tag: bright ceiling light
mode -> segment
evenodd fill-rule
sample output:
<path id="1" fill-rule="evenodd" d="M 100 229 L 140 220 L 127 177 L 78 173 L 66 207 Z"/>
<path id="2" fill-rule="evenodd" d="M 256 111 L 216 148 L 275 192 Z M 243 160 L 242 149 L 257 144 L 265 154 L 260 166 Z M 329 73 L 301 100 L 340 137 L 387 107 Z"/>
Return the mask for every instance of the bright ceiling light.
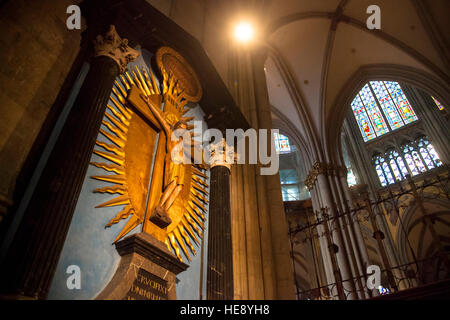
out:
<path id="1" fill-rule="evenodd" d="M 253 39 L 254 35 L 254 31 L 252 26 L 248 23 L 244 22 L 238 24 L 235 28 L 235 35 L 236 39 L 240 42 L 248 42 Z"/>

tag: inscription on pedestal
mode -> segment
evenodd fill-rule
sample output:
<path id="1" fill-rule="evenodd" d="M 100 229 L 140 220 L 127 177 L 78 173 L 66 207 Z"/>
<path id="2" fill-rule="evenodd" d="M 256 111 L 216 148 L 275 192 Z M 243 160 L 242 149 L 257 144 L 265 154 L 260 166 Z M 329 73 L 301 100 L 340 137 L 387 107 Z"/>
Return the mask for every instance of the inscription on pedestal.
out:
<path id="1" fill-rule="evenodd" d="M 167 281 L 160 278 L 152 274 L 141 268 L 139 268 L 135 279 L 130 289 L 124 299 L 125 300 L 168 300 L 168 285 Z"/>

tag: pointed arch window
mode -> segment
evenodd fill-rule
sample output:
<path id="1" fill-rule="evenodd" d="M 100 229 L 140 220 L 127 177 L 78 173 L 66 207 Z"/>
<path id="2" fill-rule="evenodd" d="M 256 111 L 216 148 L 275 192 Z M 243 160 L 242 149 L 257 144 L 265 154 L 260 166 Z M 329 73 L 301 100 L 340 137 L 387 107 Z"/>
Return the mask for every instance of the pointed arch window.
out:
<path id="1" fill-rule="evenodd" d="M 427 137 L 423 136 L 424 137 L 419 137 L 416 141 L 417 146 L 422 157 L 426 165 L 429 170 L 433 169 L 442 165 L 442 163 L 436 151 L 432 145 L 429 141 Z"/>
<path id="2" fill-rule="evenodd" d="M 373 155 L 373 160 L 374 166 L 382 186 L 386 186 L 405 179 L 407 175 L 415 176 L 443 165 L 438 154 L 426 136 L 421 136 L 414 140 L 404 143 L 399 152 L 396 148 L 390 148 L 383 154 L 378 153 Z"/>
<path id="3" fill-rule="evenodd" d="M 389 166 L 384 158 L 379 154 L 378 154 L 374 156 L 374 164 L 382 186 L 386 186 L 387 184 L 391 184 L 395 183 L 395 180 L 392 172 Z"/>
<path id="4" fill-rule="evenodd" d="M 386 155 L 389 162 L 390 167 L 394 173 L 395 177 L 396 180 L 399 181 L 403 180 L 409 172 L 408 171 L 404 162 L 402 158 L 399 154 L 395 149 L 392 149 L 388 150 Z"/>
<path id="5" fill-rule="evenodd" d="M 363 138 L 365 142 L 369 141 L 375 138 L 402 127 L 407 124 L 414 122 L 418 119 L 413 109 L 400 86 L 397 82 L 385 81 L 369 81 L 355 97 L 351 105 L 356 120 L 360 129 Z"/>

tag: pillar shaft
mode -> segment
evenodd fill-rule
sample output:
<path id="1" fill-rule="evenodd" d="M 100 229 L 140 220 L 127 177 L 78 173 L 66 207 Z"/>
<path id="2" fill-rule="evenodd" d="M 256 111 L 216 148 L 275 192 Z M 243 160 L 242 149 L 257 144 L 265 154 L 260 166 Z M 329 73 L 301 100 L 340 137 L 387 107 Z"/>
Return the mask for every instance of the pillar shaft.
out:
<path id="1" fill-rule="evenodd" d="M 207 282 L 207 300 L 230 300 L 234 299 L 232 246 L 231 229 L 230 189 L 230 169 L 225 166 L 218 165 L 211 168 L 210 185 L 210 190 L 209 223 Z"/>

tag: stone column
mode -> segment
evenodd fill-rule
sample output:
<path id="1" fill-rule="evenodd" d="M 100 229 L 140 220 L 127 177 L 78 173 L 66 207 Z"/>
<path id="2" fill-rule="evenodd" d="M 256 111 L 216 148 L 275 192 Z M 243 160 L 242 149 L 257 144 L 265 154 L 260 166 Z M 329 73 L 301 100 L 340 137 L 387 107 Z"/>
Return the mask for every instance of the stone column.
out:
<path id="1" fill-rule="evenodd" d="M 357 298 L 355 290 L 356 289 L 351 268 L 350 255 L 353 253 L 349 251 L 352 249 L 345 243 L 343 223 L 342 218 L 338 217 L 337 204 L 339 200 L 338 195 L 334 192 L 329 179 L 328 165 L 324 163 L 316 162 L 310 172 L 305 182 L 309 189 L 315 189 L 322 200 L 321 208 L 314 208 L 315 210 L 320 211 L 324 210 L 329 212 L 324 212 L 319 218 L 324 220 L 324 227 L 329 229 L 332 242 L 329 245 L 330 257 L 336 260 L 333 267 L 334 269 L 338 266 L 338 270 L 334 270 L 336 283 L 339 283 L 342 278 L 342 286 L 345 291 L 346 299 L 352 300 Z M 340 300 L 344 298 L 342 292 L 339 293 Z M 327 234 L 329 231 L 325 230 Z"/>
<path id="2" fill-rule="evenodd" d="M 351 234 L 353 238 L 353 246 L 357 256 L 357 262 L 359 271 L 358 275 L 361 277 L 361 281 L 366 280 L 366 270 L 369 263 L 368 253 L 365 244 L 360 228 L 358 224 L 358 216 L 353 212 L 354 208 L 352 202 L 347 182 L 347 169 L 344 165 L 339 169 L 340 173 L 338 178 L 342 189 L 342 195 L 344 207 L 347 213 L 348 225 Z M 363 282 L 362 286 L 363 292 L 366 298 L 370 297 L 366 288 Z"/>
<path id="3" fill-rule="evenodd" d="M 236 174 L 242 176 L 243 194 L 233 199 L 233 213 L 240 211 L 239 207 L 243 207 L 245 234 L 240 235 L 239 242 L 243 249 L 246 261 L 235 259 L 241 264 L 235 268 L 247 273 L 247 286 L 241 293 L 245 297 L 244 291 L 248 292 L 247 299 L 295 299 L 295 288 L 291 263 L 287 222 L 282 199 L 279 175 L 261 175 L 262 164 L 246 164 L 239 170 L 235 170 Z M 238 46 L 231 47 L 230 54 L 229 75 L 230 89 L 242 112 L 254 129 L 272 129 L 272 122 L 264 66 L 267 55 L 267 49 L 256 43 L 250 47 Z M 236 217 L 232 221 L 237 222 Z"/>
<path id="4" fill-rule="evenodd" d="M 233 161 L 233 153 L 227 154 L 226 144 L 224 139 L 216 144 L 212 145 L 210 167 L 210 199 L 209 212 L 208 247 L 207 280 L 207 300 L 232 300 L 234 297 L 233 274 L 233 256 L 232 247 L 231 224 L 230 187 L 230 182 L 231 164 Z"/>
<path id="5" fill-rule="evenodd" d="M 139 56 L 138 52 L 129 47 L 126 39 L 121 39 L 115 30 L 114 26 L 110 26 L 109 30 L 104 36 L 98 35 L 94 42 L 95 56 L 91 62 L 89 72 L 82 86 L 46 165 L 7 254 L 2 270 L 3 283 L 7 282 L 6 293 L 25 298 L 44 299 L 47 295 L 78 199 L 108 100 L 115 80 L 118 75 L 126 70 L 127 63 L 134 60 Z"/>

